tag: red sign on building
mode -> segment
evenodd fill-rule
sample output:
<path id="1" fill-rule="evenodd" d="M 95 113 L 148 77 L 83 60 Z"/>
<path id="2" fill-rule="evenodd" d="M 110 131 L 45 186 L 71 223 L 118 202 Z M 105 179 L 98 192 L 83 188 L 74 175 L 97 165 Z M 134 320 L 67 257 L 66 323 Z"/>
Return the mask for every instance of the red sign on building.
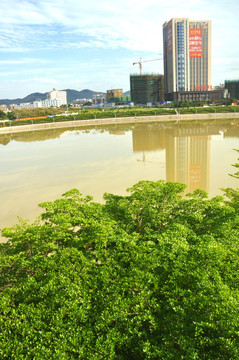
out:
<path id="1" fill-rule="evenodd" d="M 198 58 L 202 57 L 202 28 L 190 28 L 189 31 L 189 57 L 192 58 Z"/>
<path id="2" fill-rule="evenodd" d="M 203 90 L 201 91 L 206 90 L 212 90 L 212 85 L 205 85 L 203 86 L 195 86 L 195 90 L 197 91 L 201 90 L 199 91 Z"/>

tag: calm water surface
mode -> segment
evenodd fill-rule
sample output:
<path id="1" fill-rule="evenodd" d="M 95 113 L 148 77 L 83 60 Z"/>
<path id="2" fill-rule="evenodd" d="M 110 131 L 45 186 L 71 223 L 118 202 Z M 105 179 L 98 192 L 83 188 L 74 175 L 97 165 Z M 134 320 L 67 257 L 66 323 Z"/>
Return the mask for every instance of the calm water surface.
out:
<path id="1" fill-rule="evenodd" d="M 80 130 L 68 129 L 45 130 L 8 135 L 0 135 L 0 228 L 16 224 L 18 216 L 27 219 L 33 220 L 42 210 L 36 205 L 47 200 L 52 201 L 71 188 L 77 188 L 85 195 L 92 195 L 96 201 L 102 201 L 103 193 L 125 194 L 127 188 L 141 180 L 157 180 L 161 179 L 186 183 L 188 192 L 200 188 L 207 191 L 211 197 L 222 193 L 220 187 L 239 187 L 238 179 L 231 178 L 228 174 L 236 171 L 231 165 L 237 161 L 237 153 L 232 149 L 239 148 L 239 120 L 234 120 L 229 122 L 199 123 L 192 124 L 186 123 L 160 125 L 155 123 L 145 124 L 85 128 Z"/>

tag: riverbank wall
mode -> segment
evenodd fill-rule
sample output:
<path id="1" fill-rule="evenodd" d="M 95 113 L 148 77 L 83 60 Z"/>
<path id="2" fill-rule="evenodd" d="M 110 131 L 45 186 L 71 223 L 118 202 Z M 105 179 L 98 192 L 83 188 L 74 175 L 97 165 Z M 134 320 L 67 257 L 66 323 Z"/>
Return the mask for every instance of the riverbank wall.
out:
<path id="1" fill-rule="evenodd" d="M 162 122 L 196 121 L 220 120 L 231 120 L 239 118 L 239 112 L 232 113 L 219 113 L 197 114 L 187 114 L 167 115 L 145 116 L 109 118 L 95 119 L 81 120 L 54 122 L 54 121 L 46 123 L 12 126 L 4 127 L 0 128 L 0 134 L 15 133 L 20 132 L 42 130 L 58 128 L 79 127 L 93 126 L 122 124 L 139 123 Z"/>

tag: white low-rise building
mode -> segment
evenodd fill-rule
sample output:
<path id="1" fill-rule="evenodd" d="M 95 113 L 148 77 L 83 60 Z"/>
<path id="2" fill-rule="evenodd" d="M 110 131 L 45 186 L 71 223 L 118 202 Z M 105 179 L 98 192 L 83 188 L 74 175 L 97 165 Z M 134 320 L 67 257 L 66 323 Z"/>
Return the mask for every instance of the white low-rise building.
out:
<path id="1" fill-rule="evenodd" d="M 106 94 L 94 94 L 93 97 L 93 104 L 102 104 L 106 103 Z"/>
<path id="2" fill-rule="evenodd" d="M 82 105 L 86 103 L 92 103 L 92 99 L 89 99 L 83 98 L 81 99 L 77 99 L 73 100 L 73 105 Z"/>
<path id="3" fill-rule="evenodd" d="M 52 107 L 59 107 L 63 104 L 61 104 L 61 100 L 57 99 L 52 99 L 54 100 L 45 99 L 47 100 L 42 100 L 31 102 L 33 103 L 27 103 L 13 104 L 12 103 L 11 108 L 17 109 L 26 108 L 35 108 Z"/>
<path id="4" fill-rule="evenodd" d="M 33 103 L 28 102 L 28 103 L 12 104 L 8 107 L 12 109 L 29 108 L 55 107 L 59 107 L 62 105 L 67 105 L 67 92 L 65 91 L 58 91 L 58 90 L 54 88 L 53 91 L 52 91 L 47 94 L 47 98 L 43 100 L 38 100 L 31 102 Z"/>

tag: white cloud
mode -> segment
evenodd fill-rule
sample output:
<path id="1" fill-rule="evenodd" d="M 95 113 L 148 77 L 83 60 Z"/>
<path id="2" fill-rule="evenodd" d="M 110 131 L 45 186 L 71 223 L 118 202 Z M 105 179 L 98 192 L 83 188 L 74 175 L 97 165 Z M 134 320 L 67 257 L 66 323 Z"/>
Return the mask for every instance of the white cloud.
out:
<path id="1" fill-rule="evenodd" d="M 50 61 L 48 60 L 44 60 L 36 58 L 17 58 L 19 59 L 11 60 L 0 60 L 0 66 L 3 65 L 18 65 L 22 64 L 24 65 L 36 63 L 39 64 L 46 63 L 50 63 Z"/>
<path id="2" fill-rule="evenodd" d="M 23 53 L 30 52 L 32 49 L 20 46 L 16 47 L 1 47 L 0 45 L 0 52 L 3 53 Z"/>
<path id="3" fill-rule="evenodd" d="M 72 30 L 86 36 L 94 39 L 98 42 L 97 46 L 103 47 L 108 45 L 121 46 L 132 49 L 150 50 L 153 51 L 155 47 L 155 42 L 161 42 L 161 28 L 162 24 L 167 18 L 172 17 L 173 8 L 178 7 L 177 2 L 172 0 L 167 3 L 162 13 L 162 4 L 155 0 L 150 0 L 146 2 L 133 0 L 129 1 L 114 1 L 114 3 L 107 1 L 96 2 L 91 0 L 85 3 L 77 1 L 47 1 L 41 0 L 36 3 L 25 1 L 20 2 L 15 0 L 11 3 L 11 8 L 6 0 L 4 0 L 2 7 L 2 24 L 11 24 L 18 27 L 21 26 L 21 38 L 29 42 L 29 34 L 33 40 L 36 34 L 37 28 L 31 28 L 31 31 L 24 32 L 24 27 L 28 27 L 32 25 L 44 26 L 51 25 L 57 25 L 62 27 L 68 29 L 68 34 L 72 34 Z M 184 1 L 180 3 L 180 9 L 177 13 L 177 17 L 180 12 L 185 16 L 185 6 L 189 12 L 190 8 L 188 1 Z"/>
<path id="4" fill-rule="evenodd" d="M 61 41 L 52 39 L 50 43 L 44 42 L 44 33 L 48 36 L 59 35 L 60 32 L 67 37 L 74 36 L 79 38 L 79 42 L 78 47 L 95 45 L 102 48 L 124 48 L 135 51 L 139 50 L 157 52 L 162 49 L 162 25 L 164 21 L 174 17 L 188 17 L 192 19 L 201 18 L 199 19 L 214 18 L 219 22 L 225 19 L 225 14 L 229 12 L 234 17 L 235 5 L 233 10 L 226 7 L 219 1 L 216 8 L 212 1 L 200 0 L 195 0 L 191 2 L 184 0 L 179 3 L 175 0 L 170 0 L 163 3 L 157 0 L 139 1 L 133 0 L 129 1 L 123 0 L 117 0 L 113 2 L 106 1 L 96 2 L 92 0 L 83 3 L 76 0 L 67 1 L 57 0 L 48 1 L 44 0 L 35 1 L 22 1 L 12 0 L 10 8 L 8 1 L 4 0 L 1 6 L 2 17 L 1 18 L 2 24 L 6 26 L 11 23 L 13 28 L 12 33 L 8 35 L 10 40 L 17 39 L 19 43 L 23 43 L 34 46 L 38 44 L 39 47 L 56 48 L 61 46 Z M 64 47 L 70 46 L 71 42 L 65 42 Z M 86 36 L 86 41 L 79 37 Z M 42 43 L 38 43 L 41 36 Z M 20 39 L 18 35 L 20 26 Z M 17 30 L 14 35 L 14 28 Z"/>
<path id="5" fill-rule="evenodd" d="M 24 78 L 25 83 L 31 85 L 28 75 L 34 83 L 39 79 L 39 83 L 46 79 L 58 81 L 62 80 L 67 88 L 67 80 L 72 81 L 73 77 L 83 79 L 82 85 L 88 82 L 99 84 L 99 89 L 103 90 L 105 86 L 111 85 L 124 79 L 124 83 L 128 88 L 128 81 L 129 73 L 138 71 L 137 67 L 131 64 L 141 56 L 145 59 L 151 58 L 158 58 L 158 53 L 162 53 L 162 26 L 165 21 L 175 17 L 188 17 L 193 20 L 198 19 L 212 19 L 212 45 L 213 49 L 212 70 L 216 82 L 228 72 L 228 68 L 234 67 L 239 58 L 239 50 L 235 43 L 238 32 L 238 19 L 239 1 L 229 0 L 230 5 L 226 6 L 222 0 L 195 0 L 191 2 L 187 0 L 169 0 L 165 2 L 158 0 L 116 0 L 112 2 L 105 0 L 98 2 L 91 0 L 84 2 L 77 0 L 10 0 L 1 0 L 0 47 L 1 56 L 0 67 L 0 77 L 6 78 L 6 74 L 17 82 L 17 78 Z M 162 62 L 143 63 L 143 69 L 162 73 Z"/>
<path id="6" fill-rule="evenodd" d="M 46 83 L 57 83 L 57 80 L 53 78 L 43 77 L 36 77 L 32 78 L 22 79 L 15 80 L 11 80 L 11 82 L 27 83 L 31 82 Z"/>

